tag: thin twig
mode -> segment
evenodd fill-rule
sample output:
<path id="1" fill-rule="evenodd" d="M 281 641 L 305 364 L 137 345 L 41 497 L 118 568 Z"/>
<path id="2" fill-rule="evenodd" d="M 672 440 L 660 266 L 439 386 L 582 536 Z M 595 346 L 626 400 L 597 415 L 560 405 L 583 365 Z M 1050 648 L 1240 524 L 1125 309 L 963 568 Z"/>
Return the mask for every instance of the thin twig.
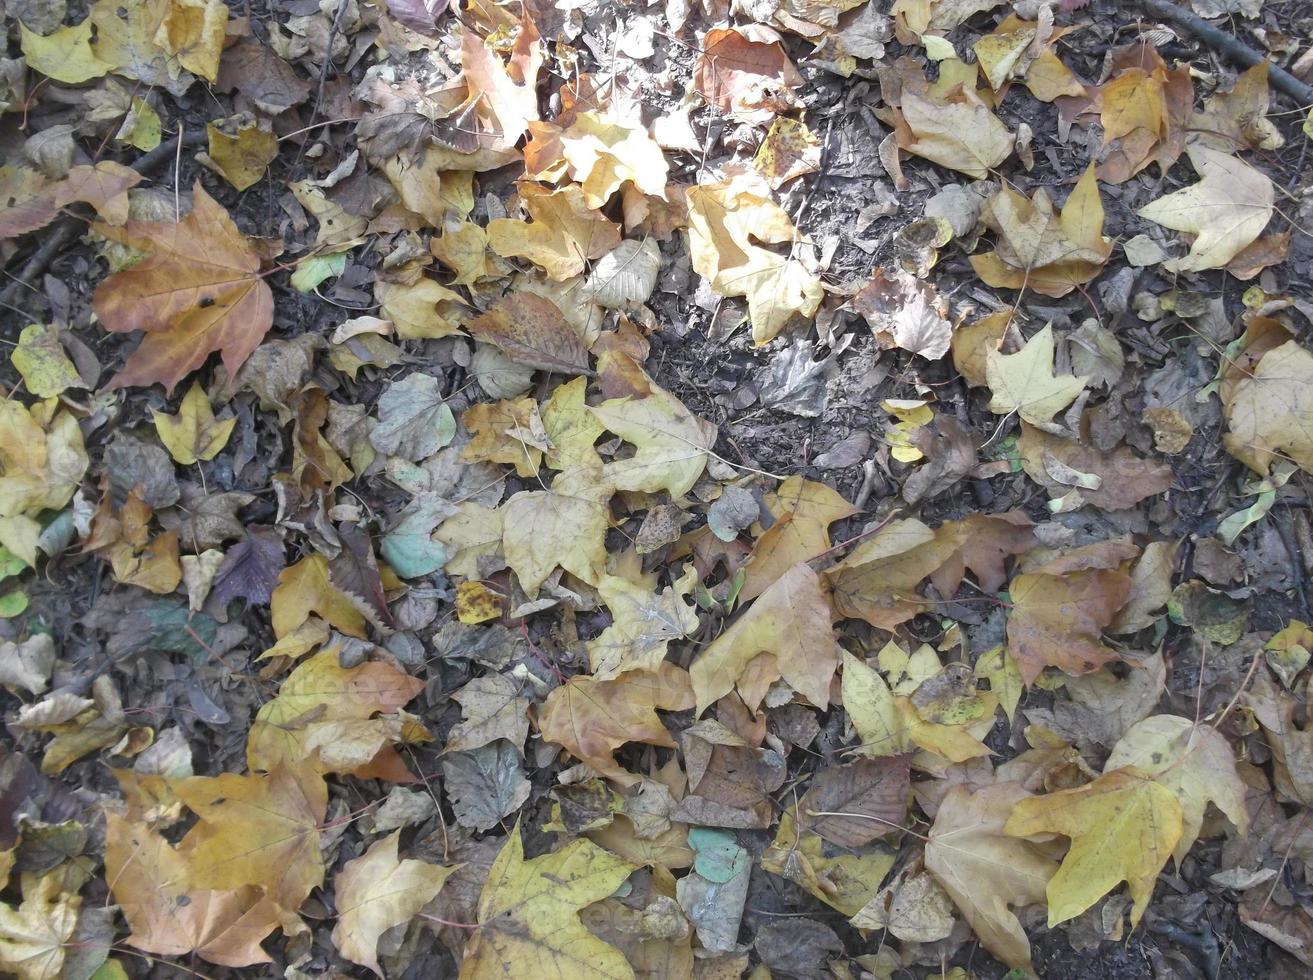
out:
<path id="1" fill-rule="evenodd" d="M 1266 62 L 1269 67 L 1269 85 L 1298 100 L 1305 107 L 1313 105 L 1313 87 L 1271 62 L 1258 51 L 1246 45 L 1233 36 L 1208 23 L 1192 12 L 1185 10 L 1168 0 L 1141 0 L 1145 9 L 1159 19 L 1171 22 L 1236 63 L 1247 67 Z"/>

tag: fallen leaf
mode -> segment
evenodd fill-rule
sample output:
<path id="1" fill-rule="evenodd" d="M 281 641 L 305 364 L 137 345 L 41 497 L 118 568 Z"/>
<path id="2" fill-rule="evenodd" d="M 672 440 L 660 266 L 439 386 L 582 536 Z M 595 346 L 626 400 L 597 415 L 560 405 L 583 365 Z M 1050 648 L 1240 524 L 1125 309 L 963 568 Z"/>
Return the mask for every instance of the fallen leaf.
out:
<path id="1" fill-rule="evenodd" d="M 857 849 L 878 838 L 897 833 L 904 825 L 910 800 L 909 757 L 860 758 L 852 763 L 822 768 L 798 803 L 798 823 L 802 830 L 814 833 L 840 849 Z"/>
<path id="2" fill-rule="evenodd" d="M 444 788 L 459 825 L 479 831 L 487 831 L 521 808 L 529 798 L 531 787 L 524 774 L 519 750 L 504 740 L 498 740 L 473 750 L 448 753 L 442 759 Z"/>
<path id="3" fill-rule="evenodd" d="M 157 410 L 153 412 L 154 423 L 161 441 L 174 460 L 183 465 L 192 465 L 201 460 L 211 460 L 225 447 L 238 420 L 234 417 L 219 420 L 215 418 L 210 402 L 202 386 L 195 382 L 183 398 L 177 415 L 170 415 Z"/>
<path id="4" fill-rule="evenodd" d="M 1026 574 L 1016 576 L 1009 585 L 1012 607 L 1007 623 L 1008 646 L 1018 665 L 1025 683 L 1031 685 L 1046 667 L 1053 666 L 1072 674 L 1088 673 L 1117 658 L 1119 654 L 1101 643 L 1101 631 L 1110 625 L 1130 595 L 1131 576 L 1119 571 L 1099 569 L 1072 572 L 1064 575 Z"/>
<path id="5" fill-rule="evenodd" d="M 132 931 L 125 941 L 143 952 L 164 956 L 186 956 L 194 953 L 207 961 L 235 968 L 252 966 L 270 961 L 259 943 L 281 924 L 279 911 L 258 886 L 250 884 L 227 890 L 188 890 L 185 884 L 188 872 L 187 858 L 150 827 L 107 810 L 105 859 L 106 875 L 116 901 Z"/>
<path id="6" fill-rule="evenodd" d="M 1030 200 L 1008 187 L 1001 188 L 986 204 L 981 214 L 987 226 L 996 234 L 996 251 L 971 256 L 972 267 L 984 282 L 995 287 L 1033 290 L 1047 296 L 1060 297 L 1093 280 L 1103 269 L 1112 253 L 1113 241 L 1103 236 L 1104 214 L 1093 166 L 1089 167 L 1076 185 L 1059 214 L 1044 189 L 1038 189 Z"/>
<path id="7" fill-rule="evenodd" d="M 1225 737 L 1215 729 L 1180 716 L 1161 714 L 1143 719 L 1131 727 L 1113 747 L 1105 766 L 1106 771 L 1133 767 L 1172 792 L 1182 807 L 1182 833 L 1173 853 L 1179 865 L 1193 845 L 1202 828 L 1205 809 L 1210 802 L 1225 814 L 1241 836 L 1247 832 L 1249 819 L 1245 801 L 1247 790 L 1236 771 L 1235 755 Z"/>
<path id="8" fill-rule="evenodd" d="M 561 745 L 599 773 L 623 785 L 634 785 L 640 778 L 621 767 L 613 757 L 614 750 L 628 742 L 635 741 L 673 748 L 676 744 L 656 713 L 656 709 L 680 711 L 694 706 L 689 674 L 670 663 L 664 663 L 658 672 L 632 671 L 612 680 L 600 680 L 584 675 L 576 675 L 549 695 L 539 715 L 539 730 L 545 740 Z"/>
<path id="9" fill-rule="evenodd" d="M 580 185 L 570 184 L 554 191 L 537 184 L 527 183 L 519 187 L 520 204 L 532 220 L 528 222 L 510 218 L 498 218 L 488 223 L 487 231 L 489 248 L 502 257 L 524 257 L 538 265 L 553 279 L 565 280 L 583 273 L 589 260 L 598 259 L 617 246 L 621 239 L 619 227 L 601 214 L 589 208 Z"/>
<path id="10" fill-rule="evenodd" d="M 930 607 L 929 601 L 921 597 L 916 590 L 929 575 L 944 564 L 956 549 L 955 544 L 938 541 L 935 532 L 916 519 L 898 519 L 858 545 L 842 562 L 825 571 L 825 576 L 832 587 L 835 611 L 842 616 L 864 619 L 877 628 L 890 630 Z"/>
<path id="11" fill-rule="evenodd" d="M 625 397 L 608 400 L 590 409 L 595 418 L 607 429 L 636 447 L 632 456 L 607 463 L 603 469 L 603 479 L 618 490 L 668 491 L 673 497 L 680 497 L 690 490 L 704 471 L 718 432 L 714 425 L 691 413 L 678 398 L 653 383 L 649 394 L 642 398 Z"/>
<path id="12" fill-rule="evenodd" d="M 37 541 L 42 528 L 35 518 L 43 511 L 62 509 L 75 494 L 89 464 L 80 428 L 72 414 L 55 408 L 52 401 L 44 411 L 40 402 L 29 409 L 11 398 L 0 402 L 0 482 L 0 544 L 31 567 L 36 565 Z"/>
<path id="13" fill-rule="evenodd" d="M 217 80 L 229 11 L 223 0 L 168 0 L 168 9 L 154 38 L 155 44 L 171 55 L 175 56 L 182 67 L 212 82 Z"/>
<path id="14" fill-rule="evenodd" d="M 754 342 L 760 346 L 777 336 L 795 317 L 810 318 L 817 311 L 824 291 L 813 267 L 813 248 L 795 227 L 788 214 L 769 198 L 769 191 L 758 177 L 755 181 L 741 177 L 712 184 L 701 184 L 688 191 L 690 249 L 694 268 L 721 295 L 747 297 Z M 763 247 L 761 243 L 790 245 L 788 257 Z"/>
<path id="15" fill-rule="evenodd" d="M 591 208 L 600 209 L 627 182 L 642 193 L 665 199 L 668 167 L 661 149 L 642 126 L 634 126 L 608 118 L 597 112 L 586 111 L 575 114 L 573 122 L 559 135 L 561 154 L 568 165 L 569 176 L 579 182 L 585 203 Z"/>
<path id="16" fill-rule="evenodd" d="M 442 394 L 440 381 L 431 375 L 416 372 L 389 386 L 378 400 L 379 421 L 369 433 L 370 444 L 381 453 L 415 462 L 424 460 L 452 441 L 456 433 L 456 422 L 451 409 L 446 403 Z"/>
<path id="17" fill-rule="evenodd" d="M 22 980 L 56 980 L 63 975 L 70 942 L 77 924 L 81 901 L 77 895 L 65 892 L 61 875 L 53 871 L 42 876 L 27 872 L 21 876 L 22 900 L 16 907 L 0 901 L 0 967 Z"/>
<path id="18" fill-rule="evenodd" d="M 1059 866 L 1036 845 L 1005 833 L 1005 826 L 1017 803 L 1032 796 L 1017 782 L 1002 782 L 972 791 L 964 786 L 954 786 L 938 807 L 925 849 L 925 866 L 945 890 L 987 950 L 1012 969 L 1031 970 L 1031 946 L 1022 927 L 1012 909 L 1044 902 L 1048 885 Z"/>
<path id="19" fill-rule="evenodd" d="M 459 119 L 479 120 L 478 145 L 483 142 L 494 148 L 512 148 L 531 122 L 538 118 L 537 93 L 538 76 L 544 57 L 541 38 L 527 10 L 519 21 L 511 44 L 505 47 L 497 37 L 483 38 L 471 28 L 461 34 L 460 61 L 468 94 L 466 102 L 457 113 Z M 510 51 L 509 60 L 504 63 L 499 52 L 508 46 Z"/>
<path id="20" fill-rule="evenodd" d="M 398 860 L 398 849 L 401 831 L 397 830 L 372 844 L 364 854 L 346 863 L 334 879 L 334 889 L 338 920 L 332 932 L 332 940 L 339 953 L 347 959 L 371 970 L 380 977 L 385 976 L 378 962 L 378 943 L 383 933 L 410 920 L 437 895 L 454 869 L 411 859 Z"/>
<path id="21" fill-rule="evenodd" d="M 528 731 L 528 715 L 529 699 L 522 696 L 522 686 L 509 676 L 497 673 L 481 677 L 476 677 L 462 688 L 452 693 L 452 698 L 461 704 L 463 719 L 447 733 L 446 752 L 463 751 L 480 747 L 498 739 L 503 739 L 522 751 Z"/>
<path id="22" fill-rule="evenodd" d="M 1047 325 L 1031 338 L 1019 352 L 1007 355 L 991 348 L 987 353 L 986 368 L 987 381 L 993 395 L 988 407 L 990 411 L 1000 415 L 1016 411 L 1024 421 L 1041 426 L 1049 424 L 1054 414 L 1066 407 L 1085 389 L 1088 378 L 1068 375 L 1056 376 L 1053 369 L 1055 347 L 1051 325 Z"/>
<path id="23" fill-rule="evenodd" d="M 579 910 L 612 894 L 636 868 L 586 840 L 574 840 L 558 851 L 525 861 L 520 831 L 517 824 L 489 872 L 478 902 L 478 927 L 469 940 L 460 972 L 464 980 L 489 980 L 539 971 L 585 980 L 613 980 L 634 976 L 622 953 L 588 932 L 578 917 Z"/>
<path id="24" fill-rule="evenodd" d="M 794 90 L 801 87 L 803 80 L 786 54 L 779 34 L 761 24 L 748 24 L 741 27 L 714 28 L 708 32 L 702 43 L 700 55 L 693 68 L 693 86 L 709 105 L 741 122 L 764 124 L 777 114 L 788 110 L 799 103 Z"/>
<path id="25" fill-rule="evenodd" d="M 787 478 L 772 494 L 766 494 L 763 502 L 776 521 L 759 536 L 746 567 L 745 579 L 740 595 L 742 601 L 753 599 L 799 562 L 809 561 L 828 551 L 831 546 L 828 528 L 831 523 L 852 516 L 857 510 L 827 485 L 795 476 Z"/>
<path id="26" fill-rule="evenodd" d="M 76 25 L 60 27 L 45 36 L 29 30 L 26 24 L 19 22 L 21 51 L 28 67 L 45 75 L 55 81 L 71 85 L 76 85 L 104 75 L 114 69 L 114 65 L 102 60 L 91 46 L 93 27 L 93 20 L 89 18 Z"/>
<path id="27" fill-rule="evenodd" d="M 333 646 L 300 663 L 281 684 L 278 696 L 262 705 L 251 726 L 247 741 L 247 764 L 252 770 L 273 771 L 281 765 L 305 765 L 327 773 L 366 768 L 391 742 L 399 741 L 400 725 L 375 714 L 393 715 L 422 689 L 422 682 L 385 662 L 366 662 L 351 668 L 341 668 L 339 650 Z"/>
<path id="28" fill-rule="evenodd" d="M 966 99 L 960 101 L 934 102 L 904 89 L 900 110 L 908 134 L 906 140 L 900 139 L 900 146 L 909 152 L 977 179 L 984 179 L 1013 152 L 1014 136 L 994 113 L 984 104 Z"/>
<path id="29" fill-rule="evenodd" d="M 180 885 L 187 890 L 232 890 L 255 885 L 290 918 L 312 890 L 323 883 L 324 867 L 320 847 L 320 829 L 327 807 L 327 788 L 321 776 L 309 768 L 280 766 L 268 774 L 237 775 L 229 772 L 215 777 L 192 777 L 170 781 L 170 786 L 184 804 L 200 819 L 177 846 L 187 865 Z"/>
<path id="30" fill-rule="evenodd" d="M 555 568 L 559 566 L 584 581 L 595 585 L 603 575 L 606 564 L 605 536 L 611 520 L 607 503 L 615 491 L 612 485 L 595 483 L 585 475 L 560 474 L 549 491 L 523 491 L 512 496 L 502 507 L 502 550 L 508 565 L 514 570 L 524 592 L 532 598 Z"/>
<path id="31" fill-rule="evenodd" d="M 753 158 L 753 165 L 762 175 L 771 188 L 777 190 L 790 181 L 806 174 L 815 172 L 820 169 L 822 154 L 822 143 L 804 123 L 786 116 L 780 116 L 775 119 Z"/>
<path id="32" fill-rule="evenodd" d="M 1313 472 L 1313 400 L 1309 396 L 1313 382 L 1313 355 L 1295 340 L 1289 340 L 1263 353 L 1253 367 L 1237 377 L 1233 384 L 1222 389 L 1228 429 L 1221 439 L 1229 453 L 1262 476 L 1266 476 L 1275 462 L 1288 458 L 1306 472 Z"/>
<path id="33" fill-rule="evenodd" d="M 1111 511 L 1129 509 L 1146 498 L 1167 492 L 1173 480 L 1171 468 L 1165 464 L 1140 457 L 1128 447 L 1120 446 L 1110 452 L 1097 450 L 1083 442 L 1048 433 L 1023 422 L 1018 443 L 1022 465 L 1032 480 L 1049 490 L 1051 496 L 1056 499 L 1066 495 L 1076 485 L 1083 500 L 1092 505 Z M 1095 479 L 1074 484 L 1069 481 L 1068 470 Z"/>
<path id="34" fill-rule="evenodd" d="M 1192 272 L 1223 267 L 1259 237 L 1273 213 L 1275 192 L 1271 181 L 1264 175 L 1235 157 L 1201 145 L 1192 145 L 1187 151 L 1192 164 L 1201 179 L 1199 183 L 1155 200 L 1138 211 L 1139 215 L 1171 229 L 1196 234 L 1187 257 L 1164 262 L 1162 267 L 1172 272 Z"/>
<path id="35" fill-rule="evenodd" d="M 59 339 L 59 331 L 53 326 L 42 324 L 30 324 L 21 331 L 18 342 L 11 355 L 12 365 L 21 374 L 28 391 L 38 398 L 52 398 L 71 388 L 88 388 L 66 353 Z"/>
<path id="36" fill-rule="evenodd" d="M 1182 834 L 1182 809 L 1174 794 L 1132 766 L 1108 771 L 1086 786 L 1018 800 L 1003 829 L 1008 836 L 1026 837 L 1047 833 L 1063 834 L 1071 839 L 1071 847 L 1046 889 L 1049 907 L 1049 928 L 1083 913 L 1118 884 L 1125 881 L 1132 901 L 1131 926 L 1137 925 L 1151 897 L 1157 876 L 1170 857 Z"/>
<path id="37" fill-rule="evenodd" d="M 487 311 L 469 322 L 466 327 L 476 339 L 494 345 L 515 362 L 533 368 L 559 373 L 591 375 L 587 350 L 582 339 L 566 321 L 558 306 L 547 298 L 528 292 L 516 292 L 501 298 Z"/>
<path id="38" fill-rule="evenodd" d="M 197 183 L 193 211 L 178 223 L 130 221 L 121 228 L 98 224 L 97 230 L 111 240 L 150 253 L 144 261 L 103 281 L 94 291 L 93 309 L 107 329 L 116 332 L 146 331 L 144 337 L 121 371 L 110 380 L 110 387 L 162 383 L 169 392 L 183 377 L 200 367 L 211 353 L 219 350 L 229 375 L 234 375 L 262 340 L 273 321 L 273 295 L 267 283 L 259 276 L 260 257 L 221 207 Z"/>
<path id="39" fill-rule="evenodd" d="M 246 190 L 258 182 L 278 153 L 278 140 L 267 123 L 263 123 L 248 112 L 207 123 L 208 154 L 197 158 L 218 172 L 238 191 Z"/>
<path id="40" fill-rule="evenodd" d="M 330 582 L 328 561 L 321 555 L 311 555 L 282 570 L 271 598 L 272 625 L 275 636 L 280 638 L 290 633 L 306 621 L 312 612 L 343 632 L 355 636 L 364 636 L 365 619 L 348 598 Z"/>
<path id="41" fill-rule="evenodd" d="M 699 716 L 713 703 L 737 687 L 745 703 L 755 711 L 770 684 L 781 677 L 812 704 L 823 709 L 828 705 L 830 684 L 838 664 L 831 611 L 818 576 L 807 564 L 799 563 L 771 584 L 746 610 L 690 664 L 690 675 L 697 702 L 696 712 Z"/>
<path id="42" fill-rule="evenodd" d="M 881 267 L 850 301 L 851 308 L 865 319 L 882 347 L 897 347 L 932 360 L 942 358 L 949 350 L 953 326 L 946 318 L 948 311 L 947 304 L 930 286 L 901 269 L 886 273 Z"/>
<path id="43" fill-rule="evenodd" d="M 612 623 L 595 639 L 588 642 L 589 662 L 597 679 L 610 679 L 631 670 L 657 670 L 665 658 L 671 641 L 686 638 L 698 630 L 700 619 L 695 609 L 685 601 L 695 584 L 695 573 L 691 569 L 665 590 L 657 593 L 617 576 L 607 575 L 597 585 L 599 595 L 611 613 Z"/>

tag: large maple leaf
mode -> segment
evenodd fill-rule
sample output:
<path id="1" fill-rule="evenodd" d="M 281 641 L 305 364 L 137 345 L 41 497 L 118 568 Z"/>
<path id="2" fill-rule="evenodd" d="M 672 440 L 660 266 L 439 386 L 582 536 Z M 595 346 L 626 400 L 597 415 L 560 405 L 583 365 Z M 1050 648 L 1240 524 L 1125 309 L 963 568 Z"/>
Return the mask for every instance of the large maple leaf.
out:
<path id="1" fill-rule="evenodd" d="M 273 323 L 273 294 L 259 274 L 261 257 L 224 210 L 199 184 L 194 186 L 194 210 L 177 223 L 130 221 L 120 229 L 97 224 L 97 232 L 149 255 L 145 260 L 104 280 L 96 289 L 93 300 L 95 312 L 107 329 L 116 332 L 145 331 L 142 342 L 110 382 L 110 388 L 162 383 L 169 392 L 181 379 L 199 367 L 212 352 L 219 351 L 231 376 L 257 347 Z"/>

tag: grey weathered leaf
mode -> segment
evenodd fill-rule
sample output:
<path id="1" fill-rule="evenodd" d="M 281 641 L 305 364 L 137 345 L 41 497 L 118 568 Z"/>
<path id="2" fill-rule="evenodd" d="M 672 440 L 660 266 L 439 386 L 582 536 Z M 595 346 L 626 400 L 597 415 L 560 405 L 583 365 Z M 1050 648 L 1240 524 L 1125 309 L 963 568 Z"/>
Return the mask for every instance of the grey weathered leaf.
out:
<path id="1" fill-rule="evenodd" d="M 518 750 L 505 740 L 500 740 L 473 750 L 454 753 L 443 757 L 444 785 L 457 820 L 461 825 L 480 831 L 489 829 L 522 806 L 529 796 L 530 786 L 522 771 Z"/>
<path id="2" fill-rule="evenodd" d="M 391 386 L 379 399 L 379 422 L 370 435 L 370 442 L 378 452 L 412 461 L 420 461 L 432 455 L 452 440 L 456 431 L 454 415 L 443 399 L 438 379 L 429 375 L 416 373 Z"/>

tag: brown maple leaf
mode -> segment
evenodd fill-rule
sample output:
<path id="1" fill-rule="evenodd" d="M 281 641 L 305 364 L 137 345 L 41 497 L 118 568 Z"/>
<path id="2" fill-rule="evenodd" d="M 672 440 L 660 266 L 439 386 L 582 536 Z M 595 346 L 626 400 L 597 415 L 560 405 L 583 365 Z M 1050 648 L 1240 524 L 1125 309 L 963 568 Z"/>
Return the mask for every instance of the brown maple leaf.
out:
<path id="1" fill-rule="evenodd" d="M 178 223 L 129 221 L 122 229 L 98 224 L 95 230 L 112 240 L 150 254 L 144 261 L 105 280 L 96 289 L 93 300 L 94 310 L 106 328 L 114 332 L 145 331 L 142 342 L 110 382 L 110 388 L 161 383 L 170 393 L 179 380 L 198 368 L 212 352 L 219 351 L 230 376 L 245 362 L 273 324 L 273 294 L 259 274 L 261 257 L 223 209 L 198 183 L 194 189 L 194 209 Z"/>

